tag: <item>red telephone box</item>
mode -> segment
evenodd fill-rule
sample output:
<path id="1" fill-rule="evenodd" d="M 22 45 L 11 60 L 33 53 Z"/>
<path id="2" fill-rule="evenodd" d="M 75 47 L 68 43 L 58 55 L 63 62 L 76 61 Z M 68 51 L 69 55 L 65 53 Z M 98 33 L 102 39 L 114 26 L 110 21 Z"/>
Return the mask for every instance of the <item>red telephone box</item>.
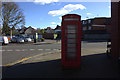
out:
<path id="1" fill-rule="evenodd" d="M 61 42 L 62 40 L 61 53 L 62 53 L 61 56 L 61 62 L 63 67 L 72 68 L 76 67 L 80 67 L 81 61 L 81 16 L 74 14 L 69 14 L 62 16 L 62 38 Z"/>

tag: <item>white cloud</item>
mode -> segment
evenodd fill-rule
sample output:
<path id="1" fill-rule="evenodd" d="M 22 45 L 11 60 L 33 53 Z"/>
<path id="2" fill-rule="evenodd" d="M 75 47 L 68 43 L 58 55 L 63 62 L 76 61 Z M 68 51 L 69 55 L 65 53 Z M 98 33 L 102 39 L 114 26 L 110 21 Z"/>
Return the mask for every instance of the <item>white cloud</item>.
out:
<path id="1" fill-rule="evenodd" d="M 50 25 L 50 27 L 54 28 L 58 25 Z"/>
<path id="2" fill-rule="evenodd" d="M 56 24 L 56 22 L 51 22 L 51 24 Z"/>
<path id="3" fill-rule="evenodd" d="M 87 13 L 87 15 L 91 15 L 91 13 Z"/>
<path id="4" fill-rule="evenodd" d="M 34 3 L 40 3 L 42 5 L 48 4 L 60 1 L 58 0 L 34 0 Z"/>
<path id="5" fill-rule="evenodd" d="M 62 17 L 60 15 L 59 19 L 62 20 Z"/>
<path id="6" fill-rule="evenodd" d="M 108 8 L 111 8 L 111 6 L 108 6 Z"/>
<path id="7" fill-rule="evenodd" d="M 82 9 L 86 9 L 86 7 L 80 4 L 74 4 L 76 5 L 72 4 L 67 4 L 69 5 L 66 5 L 62 8 L 60 10 L 56 10 L 50 11 L 47 13 L 53 16 L 63 15 L 75 10 L 79 9 L 84 10 Z"/>

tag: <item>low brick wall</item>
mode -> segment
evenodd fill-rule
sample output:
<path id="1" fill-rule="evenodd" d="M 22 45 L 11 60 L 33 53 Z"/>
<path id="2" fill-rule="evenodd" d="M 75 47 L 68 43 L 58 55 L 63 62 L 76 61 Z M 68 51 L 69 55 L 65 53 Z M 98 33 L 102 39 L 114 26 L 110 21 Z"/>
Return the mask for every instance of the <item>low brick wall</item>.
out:
<path id="1" fill-rule="evenodd" d="M 43 38 L 48 39 L 54 39 L 54 33 L 46 33 L 41 35 L 43 35 Z"/>
<path id="2" fill-rule="evenodd" d="M 110 34 L 85 34 L 84 36 L 84 40 L 106 40 L 110 39 Z"/>

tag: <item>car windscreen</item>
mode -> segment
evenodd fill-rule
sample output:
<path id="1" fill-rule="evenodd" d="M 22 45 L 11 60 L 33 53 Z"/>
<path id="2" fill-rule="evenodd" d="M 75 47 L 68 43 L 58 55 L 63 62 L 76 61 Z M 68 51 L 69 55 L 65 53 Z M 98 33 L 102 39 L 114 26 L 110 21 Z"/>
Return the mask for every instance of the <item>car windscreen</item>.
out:
<path id="1" fill-rule="evenodd" d="M 12 37 L 12 39 L 16 39 L 16 37 Z"/>

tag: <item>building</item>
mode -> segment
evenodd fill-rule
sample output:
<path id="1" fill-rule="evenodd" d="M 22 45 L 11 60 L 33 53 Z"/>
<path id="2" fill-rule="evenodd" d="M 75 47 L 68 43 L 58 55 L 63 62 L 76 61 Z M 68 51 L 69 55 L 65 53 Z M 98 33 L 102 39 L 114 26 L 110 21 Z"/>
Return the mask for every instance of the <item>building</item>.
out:
<path id="1" fill-rule="evenodd" d="M 81 21 L 82 29 L 82 39 L 94 39 L 92 40 L 100 39 L 104 39 L 105 40 L 110 38 L 111 26 L 111 18 L 103 17 L 97 17 L 95 18 L 84 20 Z"/>
<path id="2" fill-rule="evenodd" d="M 61 26 L 57 25 L 58 26 L 54 29 L 55 33 L 60 32 L 61 32 Z"/>
<path id="3" fill-rule="evenodd" d="M 44 28 L 45 32 L 50 33 L 54 33 L 54 29 L 50 28 L 52 27 L 47 27 L 45 30 Z"/>
<path id="4" fill-rule="evenodd" d="M 34 35 L 36 32 L 36 30 L 30 26 L 29 27 L 25 29 L 24 34 L 27 35 Z"/>
<path id="5" fill-rule="evenodd" d="M 82 29 L 83 31 L 90 30 L 106 30 L 107 26 L 110 25 L 111 21 L 110 23 L 111 18 L 103 17 L 96 17 L 96 18 L 84 20 L 82 20 Z"/>
<path id="6" fill-rule="evenodd" d="M 24 34 L 24 33 L 27 28 L 25 27 L 24 27 L 20 29 L 17 29 L 17 32 L 21 33 L 19 34 Z"/>
<path id="7" fill-rule="evenodd" d="M 19 34 L 31 35 L 35 34 L 36 30 L 30 26 L 28 28 L 24 27 L 22 29 L 18 29 L 17 32 L 21 33 Z"/>
<path id="8" fill-rule="evenodd" d="M 21 34 L 19 35 L 26 35 L 30 37 L 31 38 L 33 38 L 34 34 L 35 36 L 36 31 L 37 30 L 31 27 L 30 25 L 28 28 L 24 27 L 21 29 L 19 29 L 15 30 L 19 33 Z"/>

